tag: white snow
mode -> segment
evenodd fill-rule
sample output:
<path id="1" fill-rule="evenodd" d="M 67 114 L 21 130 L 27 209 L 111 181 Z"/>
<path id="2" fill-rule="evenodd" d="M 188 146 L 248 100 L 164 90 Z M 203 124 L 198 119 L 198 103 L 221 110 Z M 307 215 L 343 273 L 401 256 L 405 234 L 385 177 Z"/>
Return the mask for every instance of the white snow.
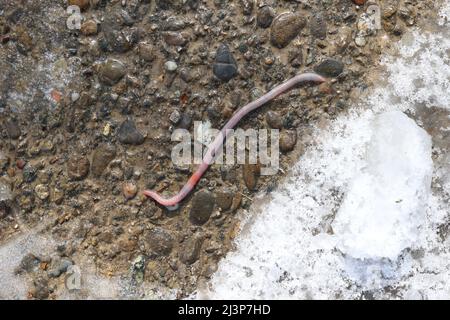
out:
<path id="1" fill-rule="evenodd" d="M 365 166 L 358 172 L 350 183 L 349 189 L 332 225 L 333 229 L 339 240 L 337 247 L 343 252 L 355 258 L 362 258 L 377 259 L 388 258 L 394 260 L 405 248 L 409 248 L 417 241 L 420 225 L 424 222 L 425 214 L 425 205 L 430 192 L 433 167 L 431 156 L 431 140 L 429 135 L 412 120 L 398 110 L 377 115 L 371 123 L 372 136 L 368 144 L 365 159 Z"/>
<path id="2" fill-rule="evenodd" d="M 242 230 L 236 241 L 236 250 L 227 255 L 206 287 L 198 290 L 194 297 L 200 298 L 273 299 L 338 299 L 364 298 L 450 299 L 450 238 L 445 230 L 450 217 L 449 146 L 433 145 L 432 153 L 430 138 L 417 121 L 416 114 L 435 108 L 446 111 L 450 110 L 450 18 L 450 2 L 440 12 L 439 26 L 432 33 L 416 30 L 406 35 L 399 45 L 398 56 L 384 56 L 382 63 L 386 69 L 387 86 L 372 89 L 370 96 L 328 125 L 314 130 L 315 144 L 307 149 L 293 168 L 289 179 L 272 195 L 273 199 L 261 208 L 254 207 L 243 219 Z M 449 131 L 449 127 L 435 128 L 441 133 Z"/>

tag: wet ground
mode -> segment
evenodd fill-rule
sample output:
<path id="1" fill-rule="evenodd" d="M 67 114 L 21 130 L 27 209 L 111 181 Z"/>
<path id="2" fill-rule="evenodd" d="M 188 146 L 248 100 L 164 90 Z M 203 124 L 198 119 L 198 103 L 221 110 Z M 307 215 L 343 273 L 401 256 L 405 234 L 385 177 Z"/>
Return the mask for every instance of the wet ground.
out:
<path id="1" fill-rule="evenodd" d="M 73 0 L 69 1 L 0 1 L 0 116 L 1 130 L 0 153 L 0 240 L 3 245 L 0 255 L 11 275 L 3 272 L 1 297 L 38 298 L 120 296 L 155 297 L 166 292 L 174 297 L 186 297 L 216 272 L 218 263 L 231 248 L 240 225 L 239 214 L 249 208 L 255 195 L 271 193 L 294 162 L 314 140 L 312 128 L 338 116 L 373 85 L 380 55 L 391 52 L 393 45 L 408 29 L 435 17 L 434 3 L 426 1 L 380 1 L 380 31 L 372 22 L 371 1 L 359 6 L 350 0 L 328 1 L 138 1 Z M 193 132 L 193 121 L 209 122 L 213 128 L 221 128 L 235 110 L 258 97 L 271 88 L 298 73 L 313 70 L 331 79 L 321 86 L 296 89 L 257 111 L 238 125 L 242 128 L 275 128 L 281 130 L 281 169 L 278 175 L 260 176 L 256 165 L 211 166 L 193 194 L 175 211 L 168 211 L 142 196 L 142 190 L 149 188 L 168 194 L 175 194 L 189 177 L 195 166 L 177 168 L 171 161 L 171 133 L 179 127 Z M 66 293 L 64 281 L 73 266 L 79 266 L 85 278 L 85 290 Z M 67 3 L 80 5 L 83 18 L 80 31 L 68 29 Z M 105 280 L 113 293 L 91 292 L 96 282 Z"/>

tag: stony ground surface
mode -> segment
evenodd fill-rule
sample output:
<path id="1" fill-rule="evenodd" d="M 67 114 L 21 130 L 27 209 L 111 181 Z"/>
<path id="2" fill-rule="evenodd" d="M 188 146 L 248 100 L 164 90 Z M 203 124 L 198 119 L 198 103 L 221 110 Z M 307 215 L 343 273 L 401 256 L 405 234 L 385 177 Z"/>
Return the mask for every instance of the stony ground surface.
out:
<path id="1" fill-rule="evenodd" d="M 214 273 L 221 258 L 231 249 L 239 224 L 236 213 L 249 207 L 255 193 L 270 193 L 293 162 L 311 142 L 308 137 L 311 124 L 335 117 L 372 84 L 371 69 L 376 66 L 380 55 L 410 27 L 433 16 L 434 3 L 427 1 L 285 1 L 115 0 L 25 1 L 0 0 L 0 242 L 6 244 L 32 230 L 52 240 L 49 252 L 24 252 L 16 266 L 17 277 L 26 277 L 28 285 L 26 298 L 46 299 L 58 298 L 64 285 L 64 273 L 72 266 L 89 261 L 100 276 L 122 278 L 135 296 L 146 296 L 140 289 L 153 282 L 175 291 L 178 297 L 184 297 Z M 171 133 L 177 128 L 184 128 L 193 133 L 193 121 L 209 121 L 213 128 L 221 128 L 237 108 L 253 100 L 274 86 L 300 72 L 312 70 L 331 78 L 325 85 L 294 90 L 262 108 L 238 125 L 242 128 L 275 128 L 281 130 L 281 169 L 278 175 L 260 177 L 258 165 L 212 166 L 189 198 L 175 211 L 168 211 L 142 196 L 141 191 L 150 188 L 168 194 L 177 193 L 195 167 L 175 167 L 171 161 Z M 82 10 L 81 30 L 71 30 L 67 26 L 69 4 L 77 4 Z M 366 8 L 377 2 L 381 12 L 381 29 L 377 31 Z"/>

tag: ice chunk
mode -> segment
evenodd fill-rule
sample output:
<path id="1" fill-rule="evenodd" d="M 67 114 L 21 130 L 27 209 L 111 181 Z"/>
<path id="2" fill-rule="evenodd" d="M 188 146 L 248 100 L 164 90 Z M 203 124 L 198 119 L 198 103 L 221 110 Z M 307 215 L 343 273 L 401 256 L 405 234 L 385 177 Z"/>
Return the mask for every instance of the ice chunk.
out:
<path id="1" fill-rule="evenodd" d="M 378 259 L 387 258 L 394 260 L 405 248 L 409 248 L 417 241 L 419 229 L 425 218 L 425 206 L 430 192 L 433 167 L 431 156 L 431 137 L 411 119 L 401 112 L 393 111 L 379 115 L 373 120 L 372 129 L 373 134 L 367 147 L 366 160 L 366 165 L 354 178 L 333 223 L 333 230 L 339 236 L 338 249 L 354 258 Z"/>

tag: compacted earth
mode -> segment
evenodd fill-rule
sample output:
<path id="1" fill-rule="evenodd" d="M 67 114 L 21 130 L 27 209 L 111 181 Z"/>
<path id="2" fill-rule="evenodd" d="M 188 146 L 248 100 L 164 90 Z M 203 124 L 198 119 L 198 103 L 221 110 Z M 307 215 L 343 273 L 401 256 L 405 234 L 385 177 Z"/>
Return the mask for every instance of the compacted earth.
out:
<path id="1" fill-rule="evenodd" d="M 131 297 L 150 297 L 143 288 L 151 284 L 173 291 L 176 298 L 186 297 L 215 272 L 219 261 L 233 246 L 233 240 L 239 229 L 239 211 L 248 209 L 256 194 L 269 194 L 311 141 L 311 126 L 337 116 L 374 83 L 373 73 L 381 54 L 387 52 L 408 28 L 434 17 L 436 3 L 431 1 L 299 0 L 294 1 L 218 0 L 54 0 L 32 1 L 0 0 L 0 244 L 5 246 L 28 233 L 40 234 L 51 243 L 45 252 L 23 249 L 11 277 L 23 278 L 27 285 L 27 294 L 18 298 L 55 299 L 63 292 L 69 269 L 89 263 L 101 278 L 121 278 Z M 176 194 L 197 166 L 175 166 L 171 160 L 173 130 L 182 128 L 194 133 L 194 121 L 201 121 L 208 127 L 220 129 L 236 110 L 292 76 L 305 71 L 314 71 L 328 78 L 325 84 L 297 88 L 254 112 L 238 125 L 244 129 L 280 129 L 280 171 L 275 175 L 261 176 L 259 164 L 212 165 L 191 195 L 175 210 L 170 211 L 141 194 L 144 189 L 154 189 L 166 195 Z M 80 7 L 80 16 L 66 10 L 71 4 Z M 82 285 L 77 296 L 87 297 Z M 81 16 L 80 25 L 71 24 Z"/>

